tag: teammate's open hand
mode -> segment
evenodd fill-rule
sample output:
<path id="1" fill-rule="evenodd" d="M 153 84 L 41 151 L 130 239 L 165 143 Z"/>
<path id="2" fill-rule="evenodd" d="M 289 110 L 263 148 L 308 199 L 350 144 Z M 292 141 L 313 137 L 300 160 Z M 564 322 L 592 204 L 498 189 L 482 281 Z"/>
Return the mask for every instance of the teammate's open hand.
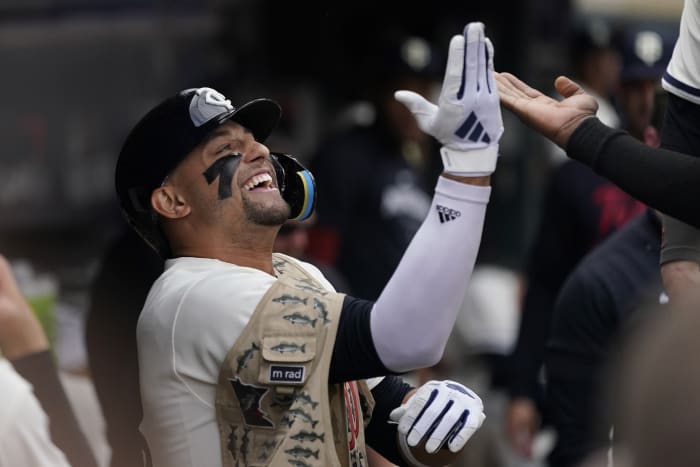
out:
<path id="1" fill-rule="evenodd" d="M 497 88 L 494 81 L 493 46 L 484 33 L 484 25 L 478 21 L 466 25 L 463 35 L 456 35 L 451 39 L 445 75 L 437 106 L 414 92 L 402 90 L 395 93 L 395 98 L 406 106 L 414 115 L 420 128 L 443 144 L 442 154 L 446 172 L 458 175 L 488 175 L 495 169 L 499 140 L 503 132 L 503 126 Z"/>
<path id="2" fill-rule="evenodd" d="M 431 381 L 423 385 L 402 405 L 391 412 L 390 419 L 398 422 L 398 432 L 407 437 L 408 446 L 414 447 L 427 437 L 425 448 L 428 453 L 436 452 L 446 443 L 450 451 L 456 452 L 463 448 L 467 441 L 481 425 L 485 418 L 483 411 L 483 404 L 480 398 L 470 390 L 462 385 L 453 381 Z"/>
<path id="3" fill-rule="evenodd" d="M 525 123 L 548 138 L 561 147 L 565 149 L 571 135 L 584 119 L 595 116 L 598 106 L 596 100 L 591 96 L 585 93 L 581 86 L 565 76 L 558 77 L 555 81 L 555 88 L 565 98 L 560 101 L 554 99 L 529 86 L 513 75 L 508 73 L 495 73 L 502 104 L 516 115 Z"/>

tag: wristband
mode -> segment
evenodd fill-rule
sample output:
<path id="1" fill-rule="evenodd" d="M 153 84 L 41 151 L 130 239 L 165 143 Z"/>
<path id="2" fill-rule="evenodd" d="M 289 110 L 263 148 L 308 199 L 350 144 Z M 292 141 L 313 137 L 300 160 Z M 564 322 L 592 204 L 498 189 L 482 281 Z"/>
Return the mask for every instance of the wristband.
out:
<path id="1" fill-rule="evenodd" d="M 484 176 L 489 175 L 495 171 L 498 155 L 498 145 L 490 145 L 484 148 L 472 149 L 462 151 L 453 149 L 443 146 L 440 150 L 445 172 L 455 175 L 462 176 Z"/>

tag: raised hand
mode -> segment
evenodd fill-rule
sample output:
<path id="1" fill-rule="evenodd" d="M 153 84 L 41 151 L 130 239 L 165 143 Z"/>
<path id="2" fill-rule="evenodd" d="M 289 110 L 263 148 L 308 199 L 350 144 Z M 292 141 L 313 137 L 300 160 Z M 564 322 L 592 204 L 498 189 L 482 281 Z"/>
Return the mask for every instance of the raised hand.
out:
<path id="1" fill-rule="evenodd" d="M 443 144 L 441 152 L 446 172 L 456 175 L 477 176 L 488 175 L 494 171 L 498 154 L 498 142 L 503 132 L 503 127 L 498 95 L 494 80 L 493 47 L 489 39 L 484 37 L 484 25 L 476 21 L 466 25 L 463 35 L 456 35 L 451 39 L 445 75 L 437 106 L 412 91 L 397 91 L 394 96 L 412 112 L 420 128 Z"/>
<path id="2" fill-rule="evenodd" d="M 595 116 L 598 108 L 596 100 L 591 96 L 585 93 L 581 86 L 565 76 L 560 76 L 554 82 L 557 92 L 565 98 L 560 102 L 531 87 L 510 73 L 496 73 L 495 77 L 498 87 L 501 103 L 516 115 L 520 120 L 558 145 L 565 149 L 571 135 L 583 120 Z"/>

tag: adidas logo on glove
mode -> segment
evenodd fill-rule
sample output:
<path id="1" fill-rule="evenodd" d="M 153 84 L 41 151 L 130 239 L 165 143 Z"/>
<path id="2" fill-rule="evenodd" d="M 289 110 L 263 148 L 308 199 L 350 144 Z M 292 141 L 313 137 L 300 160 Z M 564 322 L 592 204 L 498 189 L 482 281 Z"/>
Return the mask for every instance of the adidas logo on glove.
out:
<path id="1" fill-rule="evenodd" d="M 484 129 L 482 123 L 478 121 L 476 114 L 472 111 L 462 125 L 455 131 L 455 135 L 463 139 L 466 137 L 473 142 L 482 142 L 487 144 L 491 143 L 491 139 L 487 132 Z"/>
<path id="2" fill-rule="evenodd" d="M 441 205 L 436 205 L 436 210 L 438 211 L 440 222 L 443 223 L 453 220 L 461 216 L 461 212 Z"/>

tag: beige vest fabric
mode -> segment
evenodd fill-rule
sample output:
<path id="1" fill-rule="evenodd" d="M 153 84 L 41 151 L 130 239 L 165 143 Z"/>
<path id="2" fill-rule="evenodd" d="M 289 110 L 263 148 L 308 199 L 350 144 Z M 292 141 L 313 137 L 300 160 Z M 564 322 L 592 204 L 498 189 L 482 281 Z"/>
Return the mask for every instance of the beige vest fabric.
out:
<path id="1" fill-rule="evenodd" d="M 297 264 L 280 255 L 274 255 L 273 262 L 279 278 L 263 297 L 239 339 L 227 355 L 220 372 L 217 390 L 216 409 L 221 441 L 222 462 L 224 467 L 260 466 L 289 467 L 367 466 L 364 432 L 374 403 L 365 381 L 328 385 L 329 367 L 344 295 L 327 291 Z"/>

